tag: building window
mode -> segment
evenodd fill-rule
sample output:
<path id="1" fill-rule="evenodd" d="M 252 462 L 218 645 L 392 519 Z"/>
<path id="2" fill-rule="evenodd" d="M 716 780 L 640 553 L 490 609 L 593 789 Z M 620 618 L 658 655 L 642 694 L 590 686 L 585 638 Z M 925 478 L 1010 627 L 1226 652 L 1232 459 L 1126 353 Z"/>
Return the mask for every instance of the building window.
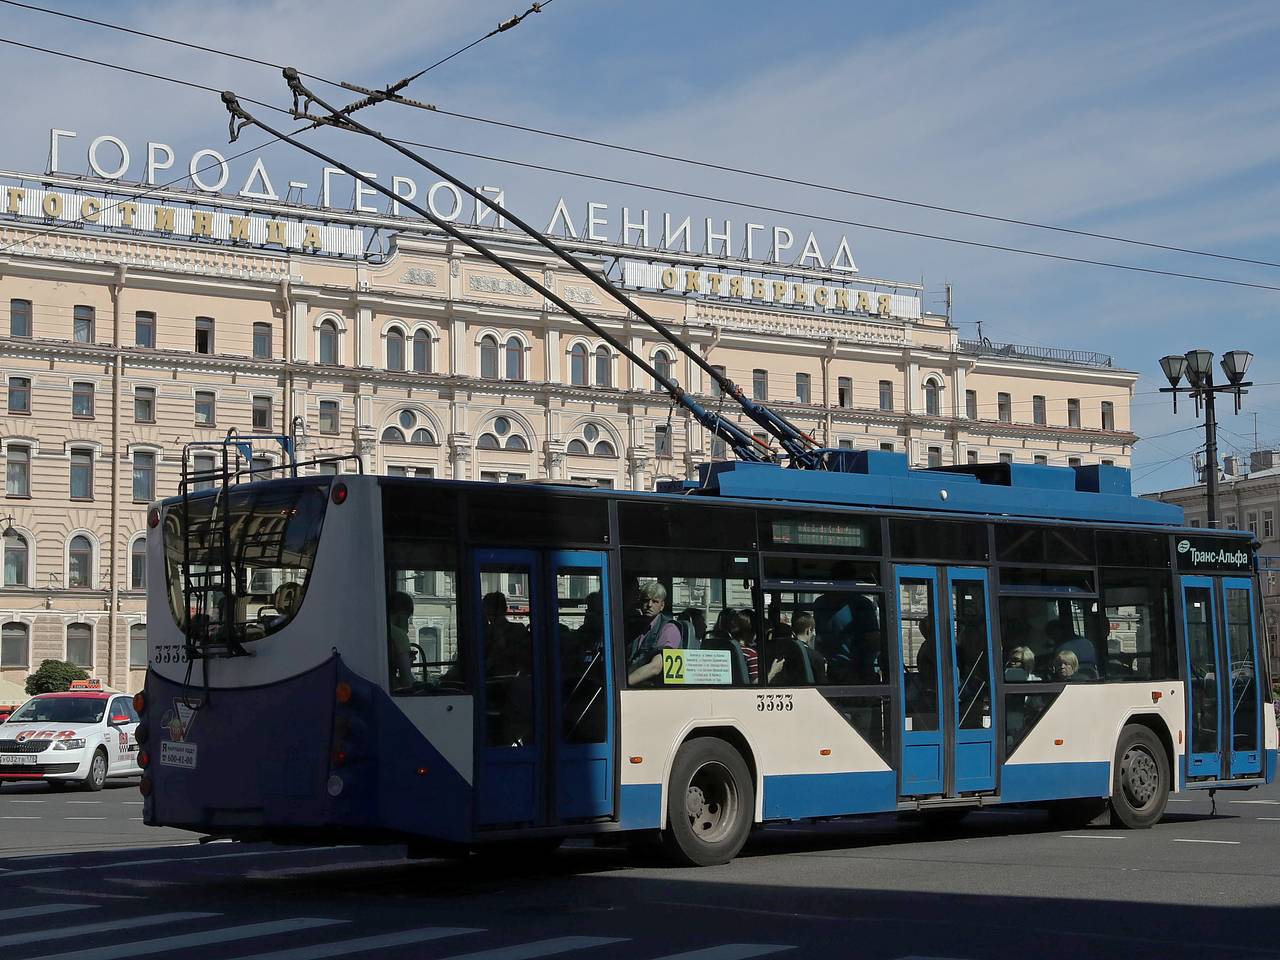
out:
<path id="1" fill-rule="evenodd" d="M 93 343 L 95 339 L 95 310 L 92 306 L 78 305 L 73 308 L 73 338 L 76 343 Z"/>
<path id="2" fill-rule="evenodd" d="M 383 429 L 381 436 L 381 441 L 385 443 L 403 444 L 406 442 L 404 433 L 397 427 L 393 426 L 389 426 Z M 481 446 L 478 442 L 477 446 Z"/>
<path id="3" fill-rule="evenodd" d="M 669 381 L 674 381 L 675 377 L 673 360 L 667 352 L 660 350 L 654 354 L 654 367 L 658 374 Z M 654 385 L 654 391 L 661 391 L 665 389 L 656 379 Z"/>
<path id="4" fill-rule="evenodd" d="M 852 439 L 846 438 L 839 438 L 837 444 L 837 448 L 843 450 L 852 450 L 856 448 Z"/>
<path id="5" fill-rule="evenodd" d="M 879 450 L 882 452 L 894 452 L 895 448 L 893 442 L 881 442 L 879 445 Z"/>
<path id="6" fill-rule="evenodd" d="M 1011 394 L 1004 392 L 999 392 L 997 396 L 997 413 L 999 421 L 1007 423 L 1012 421 L 1012 409 Z"/>
<path id="7" fill-rule="evenodd" d="M 1033 456 L 1033 462 L 1037 465 L 1048 465 L 1048 460 L 1047 455 L 1038 454 Z"/>
<path id="8" fill-rule="evenodd" d="M 145 669 L 148 665 L 149 654 L 147 640 L 147 629 L 145 624 L 135 624 L 130 627 L 129 634 L 129 666 L 133 669 Z"/>
<path id="9" fill-rule="evenodd" d="M 1013 463 L 1013 454 L 1006 452 L 1000 452 L 999 455 L 999 461 L 1002 463 Z"/>
<path id="10" fill-rule="evenodd" d="M 670 430 L 668 426 L 664 424 L 655 425 L 654 433 L 655 456 L 668 458 L 673 456 L 672 438 Z"/>
<path id="11" fill-rule="evenodd" d="M 967 418 L 973 420 L 978 419 L 978 413 L 977 394 L 975 390 L 966 390 L 965 395 L 965 409 Z"/>
<path id="12" fill-rule="evenodd" d="M 420 445 L 432 446 L 436 445 L 435 437 L 429 429 L 420 427 L 414 430 L 410 438 L 411 444 Z M 519 438 L 523 441 L 523 437 Z"/>
<path id="13" fill-rule="evenodd" d="M 713 437 L 711 441 L 710 450 L 711 457 L 717 459 L 725 458 L 727 454 L 727 445 L 725 439 L 718 437 Z"/>
<path id="14" fill-rule="evenodd" d="M 924 389 L 925 409 L 926 415 L 933 416 L 940 416 L 940 395 L 941 389 L 939 384 L 935 380 L 930 380 L 925 383 Z"/>
<path id="15" fill-rule="evenodd" d="M 332 320 L 325 319 L 320 323 L 318 332 L 319 362 L 324 365 L 339 365 L 339 336 L 337 327 Z"/>
<path id="16" fill-rule="evenodd" d="M 403 332 L 397 328 L 393 328 L 388 331 L 386 339 L 386 368 L 390 371 L 405 371 L 405 338 Z"/>
<path id="17" fill-rule="evenodd" d="M 887 412 L 894 410 L 893 393 L 893 385 L 891 381 L 885 380 L 879 381 L 879 410 Z"/>
<path id="18" fill-rule="evenodd" d="M 73 417 L 80 418 L 93 418 L 95 414 L 95 385 L 91 382 L 74 382 L 72 392 L 72 409 Z"/>
<path id="19" fill-rule="evenodd" d="M 146 590 L 146 536 L 140 536 L 133 541 L 130 547 L 130 590 Z"/>
<path id="20" fill-rule="evenodd" d="M 1258 533 L 1258 514 L 1255 512 L 1250 512 L 1246 514 L 1246 523 L 1248 531 L 1256 537 Z"/>
<path id="21" fill-rule="evenodd" d="M 147 503 L 155 499 L 155 485 L 156 453 L 147 451 L 136 451 L 133 455 L 133 476 L 132 485 L 133 501 Z"/>
<path id="22" fill-rule="evenodd" d="M 15 530 L 11 530 L 3 536 L 3 586 L 8 587 L 24 587 L 28 586 L 29 559 L 30 549 L 26 538 Z"/>
<path id="23" fill-rule="evenodd" d="M 1275 536 L 1274 510 L 1264 510 L 1262 514 L 1263 524 L 1263 530 L 1262 535 L 1264 539 L 1269 539 Z"/>
<path id="24" fill-rule="evenodd" d="M 1041 395 L 1035 395 L 1033 398 L 1033 420 L 1034 424 L 1043 426 L 1047 424 L 1046 403 L 1045 397 Z"/>
<path id="25" fill-rule="evenodd" d="M 89 671 L 93 669 L 93 631 L 91 626 L 84 624 L 69 624 L 66 628 L 66 659 L 73 664 Z"/>
<path id="26" fill-rule="evenodd" d="M 853 407 L 853 381 L 851 377 L 839 377 L 837 381 L 837 406 L 846 409 Z"/>
<path id="27" fill-rule="evenodd" d="M 929 446 L 927 452 L 927 465 L 931 468 L 937 468 L 942 466 L 942 448 L 938 446 Z"/>
<path id="28" fill-rule="evenodd" d="M 195 423 L 200 426 L 214 426 L 216 421 L 216 394 L 210 391 L 198 391 L 194 393 Z"/>
<path id="29" fill-rule="evenodd" d="M 1105 466 L 1114 466 L 1114 460 L 1110 459 L 1102 459 L 1101 464 Z"/>
<path id="30" fill-rule="evenodd" d="M 389 465 L 385 467 L 385 475 L 389 477 L 408 477 L 408 467 L 404 466 L 397 466 Z"/>
<path id="31" fill-rule="evenodd" d="M 574 386 L 586 386 L 588 382 L 588 349 L 583 343 L 575 343 L 570 351 L 570 383 Z"/>
<path id="32" fill-rule="evenodd" d="M 156 389 L 148 387 L 136 387 L 134 393 L 134 412 L 135 422 L 142 423 L 155 423 Z"/>
<path id="33" fill-rule="evenodd" d="M 979 455 L 977 450 L 973 449 L 968 449 L 966 455 L 966 459 L 969 464 L 977 464 L 979 461 Z"/>
<path id="34" fill-rule="evenodd" d="M 506 371 L 506 379 L 513 381 L 524 381 L 524 351 L 523 344 L 519 338 L 513 336 L 508 339 L 505 347 L 506 361 L 505 365 Z"/>
<path id="35" fill-rule="evenodd" d="M 263 396 L 255 396 L 252 400 L 252 428 L 257 431 L 264 432 L 269 431 L 272 426 L 272 398 Z"/>
<path id="36" fill-rule="evenodd" d="M 1081 466 L 1082 462 L 1080 457 L 1068 457 L 1068 466 L 1073 468 Z"/>
<path id="37" fill-rule="evenodd" d="M 1111 431 L 1115 431 L 1114 408 L 1114 404 L 1109 401 L 1101 401 L 1101 425 L 1103 430 Z"/>
<path id="38" fill-rule="evenodd" d="M 798 403 L 805 404 L 811 404 L 811 378 L 809 373 L 796 373 L 796 399 Z"/>
<path id="39" fill-rule="evenodd" d="M 15 622 L 7 622 L 0 629 L 0 668 L 26 668 L 30 667 L 29 650 L 29 633 L 27 624 Z"/>
<path id="40" fill-rule="evenodd" d="M 70 498 L 74 500 L 92 500 L 94 487 L 93 480 L 93 452 L 89 450 L 82 450 L 72 449 L 70 456 Z"/>
<path id="41" fill-rule="evenodd" d="M 272 355 L 272 325 L 264 322 L 254 322 L 252 330 L 252 345 L 253 357 L 259 359 L 270 359 Z"/>
<path id="42" fill-rule="evenodd" d="M 412 368 L 414 372 L 423 373 L 431 372 L 430 336 L 427 330 L 421 329 L 414 333 L 412 340 Z"/>
<path id="43" fill-rule="evenodd" d="M 156 317 L 153 311 L 136 311 L 135 316 L 135 345 L 144 348 L 154 348 L 156 344 Z"/>
<path id="44" fill-rule="evenodd" d="M 1072 398 L 1067 400 L 1068 426 L 1074 428 L 1080 428 L 1080 400 Z"/>
<path id="45" fill-rule="evenodd" d="M 24 497 L 30 497 L 30 464 L 31 452 L 29 446 L 10 443 L 7 448 L 6 459 L 6 492 L 7 496 Z"/>
<path id="46" fill-rule="evenodd" d="M 29 414 L 31 410 L 31 379 L 24 377 L 9 377 L 8 382 L 8 414 Z"/>
<path id="47" fill-rule="evenodd" d="M 214 319 L 209 317 L 195 317 L 195 343 L 194 348 L 196 353 L 205 354 L 212 354 L 214 350 Z"/>
<path id="48" fill-rule="evenodd" d="M 67 586 L 73 588 L 86 588 L 92 586 L 91 577 L 93 550 L 90 540 L 85 535 L 77 535 L 71 539 L 68 554 L 68 563 Z"/>
<path id="49" fill-rule="evenodd" d="M 31 301 L 20 299 L 10 299 L 10 336 L 14 338 L 32 338 L 32 306 Z"/>
<path id="50" fill-rule="evenodd" d="M 612 387 L 612 359 L 609 349 L 602 345 L 595 350 L 595 381 L 597 387 Z"/>
<path id="51" fill-rule="evenodd" d="M 192 461 L 193 489 L 197 491 L 212 489 L 214 485 L 214 473 L 217 469 L 217 462 L 214 454 L 202 453 L 193 454 Z"/>
<path id="52" fill-rule="evenodd" d="M 487 335 L 480 340 L 480 377 L 489 380 L 497 380 L 499 376 L 499 349 L 497 340 L 493 336 Z"/>
<path id="53" fill-rule="evenodd" d="M 321 400 L 319 404 L 319 432 L 323 434 L 335 435 L 339 433 L 339 402 L 330 400 Z"/>
<path id="54" fill-rule="evenodd" d="M 760 369 L 754 369 L 752 372 L 752 391 L 753 399 L 759 401 L 768 401 L 768 375 L 766 370 Z"/>
<path id="55" fill-rule="evenodd" d="M 716 397 L 722 396 L 722 391 L 719 379 L 712 377 L 711 380 L 709 392 L 711 396 Z M 711 369 L 717 374 L 719 378 L 726 378 L 727 376 L 726 367 L 722 365 L 711 365 Z"/>

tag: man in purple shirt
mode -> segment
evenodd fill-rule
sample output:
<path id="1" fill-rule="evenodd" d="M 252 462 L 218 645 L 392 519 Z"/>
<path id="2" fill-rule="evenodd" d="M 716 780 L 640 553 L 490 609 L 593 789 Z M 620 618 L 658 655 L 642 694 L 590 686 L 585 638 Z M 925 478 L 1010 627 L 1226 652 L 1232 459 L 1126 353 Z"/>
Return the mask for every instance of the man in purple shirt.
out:
<path id="1" fill-rule="evenodd" d="M 683 637 L 680 629 L 666 611 L 667 591 L 659 581 L 646 581 L 640 585 L 638 608 L 646 626 L 644 632 L 630 640 L 628 651 L 628 682 L 630 686 L 642 685 L 662 676 L 662 649 L 681 648 Z"/>

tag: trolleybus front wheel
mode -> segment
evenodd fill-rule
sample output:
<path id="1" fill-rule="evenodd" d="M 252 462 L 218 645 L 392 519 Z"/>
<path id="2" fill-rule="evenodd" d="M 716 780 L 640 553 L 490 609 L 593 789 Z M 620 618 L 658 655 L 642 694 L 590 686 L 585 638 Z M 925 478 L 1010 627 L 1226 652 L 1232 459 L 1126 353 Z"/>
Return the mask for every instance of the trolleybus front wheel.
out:
<path id="1" fill-rule="evenodd" d="M 1121 731 L 1114 762 L 1111 801 L 1111 826 L 1133 829 L 1148 829 L 1160 820 L 1166 808 L 1170 785 L 1169 763 L 1163 746 L 1155 734 L 1144 725 L 1128 725 Z"/>
<path id="2" fill-rule="evenodd" d="M 690 741 L 680 748 L 673 765 L 668 791 L 667 812 L 668 826 L 662 833 L 663 846 L 668 856 L 681 864 L 705 866 L 727 863 L 738 853 L 747 839 L 754 817 L 754 789 L 751 775 L 741 755 L 725 741 L 712 737 L 702 737 Z"/>

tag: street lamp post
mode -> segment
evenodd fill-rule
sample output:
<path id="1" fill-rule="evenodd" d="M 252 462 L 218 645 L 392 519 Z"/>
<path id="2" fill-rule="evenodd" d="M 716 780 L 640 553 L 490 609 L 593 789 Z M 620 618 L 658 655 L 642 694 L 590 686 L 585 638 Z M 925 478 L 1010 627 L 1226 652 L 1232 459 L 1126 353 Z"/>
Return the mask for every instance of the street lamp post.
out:
<path id="1" fill-rule="evenodd" d="M 1170 386 L 1159 391 L 1172 394 L 1175 414 L 1177 407 L 1177 394 L 1182 393 L 1190 394 L 1196 406 L 1197 416 L 1203 402 L 1205 415 L 1206 451 L 1207 525 L 1212 528 L 1217 525 L 1217 498 L 1218 474 L 1215 397 L 1220 391 L 1233 393 L 1235 412 L 1239 412 L 1244 389 L 1253 383 L 1243 380 L 1253 355 L 1249 351 L 1235 350 L 1226 352 L 1219 363 L 1229 382 L 1215 385 L 1213 378 L 1213 352 L 1197 348 L 1183 355 L 1169 355 L 1161 358 L 1160 364 Z M 1185 373 L 1188 386 L 1179 386 Z"/>

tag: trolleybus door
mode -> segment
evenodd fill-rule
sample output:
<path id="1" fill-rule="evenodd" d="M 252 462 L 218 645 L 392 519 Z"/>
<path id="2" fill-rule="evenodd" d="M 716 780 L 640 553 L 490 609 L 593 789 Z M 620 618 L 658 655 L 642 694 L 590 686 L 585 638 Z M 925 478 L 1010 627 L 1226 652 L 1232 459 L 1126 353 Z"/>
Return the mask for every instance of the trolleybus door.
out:
<path id="1" fill-rule="evenodd" d="M 980 569 L 900 566 L 896 569 L 897 616 L 900 660 L 901 731 L 900 794 L 904 796 L 951 796 L 995 790 L 996 724 L 992 691 L 994 667 L 991 651 L 989 592 L 986 572 Z"/>
<path id="2" fill-rule="evenodd" d="M 1255 776 L 1261 773 L 1260 689 L 1252 585 L 1248 579 L 1183 576 L 1184 626 L 1188 671 L 1188 777 L 1222 779 Z"/>

